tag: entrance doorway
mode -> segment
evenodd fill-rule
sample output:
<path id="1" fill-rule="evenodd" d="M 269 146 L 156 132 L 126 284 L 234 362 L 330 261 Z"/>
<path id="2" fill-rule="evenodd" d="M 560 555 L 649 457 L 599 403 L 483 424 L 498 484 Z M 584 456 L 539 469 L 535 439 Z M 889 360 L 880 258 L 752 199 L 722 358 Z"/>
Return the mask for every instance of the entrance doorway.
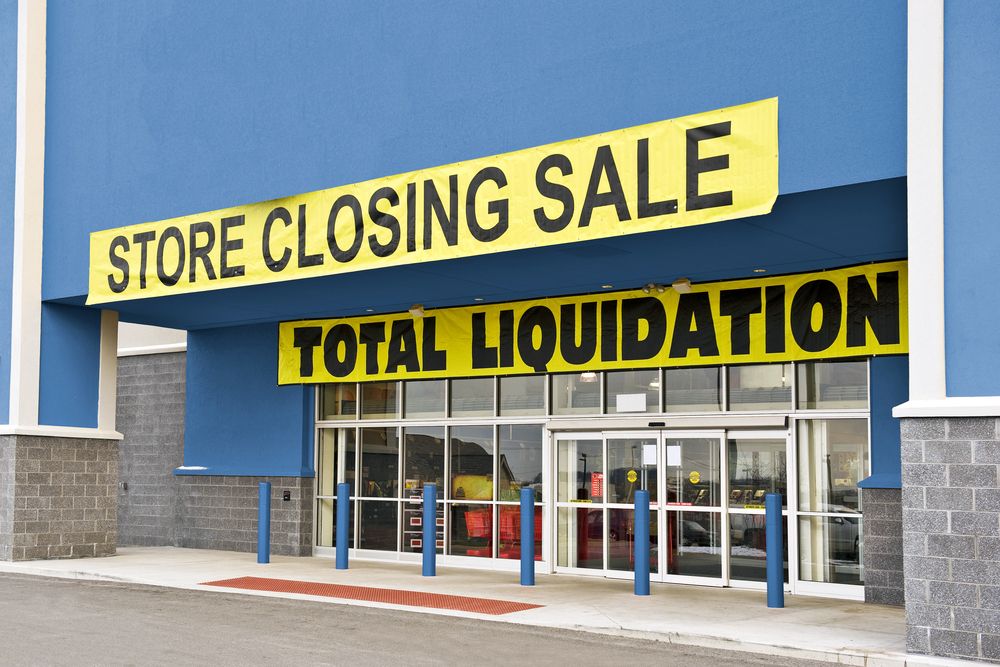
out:
<path id="1" fill-rule="evenodd" d="M 764 524 L 764 495 L 773 492 L 782 493 L 787 514 L 790 443 L 788 431 L 653 430 L 645 431 L 568 432 L 555 434 L 556 481 L 555 562 L 557 571 L 598 574 L 608 577 L 633 578 L 635 561 L 634 491 L 647 490 L 650 496 L 650 580 L 720 586 L 760 587 L 766 585 L 766 562 Z M 788 582 L 787 523 L 786 519 L 785 578 Z"/>

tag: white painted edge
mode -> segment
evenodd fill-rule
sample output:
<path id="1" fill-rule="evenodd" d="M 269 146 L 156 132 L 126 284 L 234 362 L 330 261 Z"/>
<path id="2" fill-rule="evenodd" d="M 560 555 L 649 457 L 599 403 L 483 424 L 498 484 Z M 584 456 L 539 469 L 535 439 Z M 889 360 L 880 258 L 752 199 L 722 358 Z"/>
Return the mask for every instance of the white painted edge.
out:
<path id="1" fill-rule="evenodd" d="M 51 426 L 23 426 L 0 425 L 0 436 L 9 435 L 40 436 L 66 438 L 93 439 L 123 440 L 123 435 L 115 430 L 108 430 L 84 428 Z"/>
<path id="2" fill-rule="evenodd" d="M 1000 397 L 949 397 L 944 399 L 930 400 L 912 400 L 895 407 L 892 412 L 893 417 L 900 418 L 931 418 L 954 417 L 1000 417 Z"/>
<path id="3" fill-rule="evenodd" d="M 44 183 L 46 53 L 46 0 L 19 0 L 18 4 L 15 173 L 14 234 L 12 253 L 12 316 L 10 362 L 9 422 L 16 425 L 32 426 L 38 424 L 41 312 L 41 283 Z"/>
<path id="4" fill-rule="evenodd" d="M 101 431 L 114 431 L 116 419 L 117 387 L 117 357 L 118 315 L 117 311 L 101 310 L 100 355 L 97 428 Z"/>
<path id="5" fill-rule="evenodd" d="M 914 401 L 945 399 L 946 394 L 944 267 L 943 119 L 944 107 L 944 13 L 943 0 L 908 0 L 907 100 L 908 299 L 909 319 L 909 398 Z"/>
<path id="6" fill-rule="evenodd" d="M 160 354 L 182 352 L 186 352 L 186 343 L 145 346 L 119 349 L 116 356 L 121 357 Z"/>

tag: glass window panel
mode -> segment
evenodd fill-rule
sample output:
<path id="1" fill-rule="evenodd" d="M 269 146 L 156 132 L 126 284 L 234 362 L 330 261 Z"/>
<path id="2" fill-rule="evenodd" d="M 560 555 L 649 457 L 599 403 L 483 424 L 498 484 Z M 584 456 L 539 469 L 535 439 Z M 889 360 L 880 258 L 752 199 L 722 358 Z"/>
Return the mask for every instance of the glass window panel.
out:
<path id="1" fill-rule="evenodd" d="M 743 514 L 731 513 L 729 517 L 730 523 L 730 578 L 739 580 L 766 582 L 766 526 L 764 514 Z M 787 517 L 782 518 L 783 527 L 784 581 L 788 583 L 788 540 Z"/>
<path id="2" fill-rule="evenodd" d="M 862 542 L 861 517 L 855 516 L 821 517 L 817 516 L 799 516 L 799 576 L 801 580 L 833 583 L 863 585 L 864 575 L 861 557 Z"/>
<path id="3" fill-rule="evenodd" d="M 558 566 L 594 569 L 604 569 L 603 548 L 603 510 L 582 506 L 573 508 L 559 507 L 557 514 L 557 562 Z"/>
<path id="4" fill-rule="evenodd" d="M 544 396 L 545 390 L 545 375 L 533 375 L 531 376 L 500 377 L 500 414 L 507 416 L 528 416 L 545 414 Z"/>
<path id="5" fill-rule="evenodd" d="M 657 503 L 657 488 L 656 484 L 657 472 L 657 438 L 620 438 L 608 440 L 607 502 L 634 504 L 636 490 L 644 489 L 650 492 L 650 502 Z"/>
<path id="6" fill-rule="evenodd" d="M 341 441 L 339 465 L 341 469 L 338 473 L 338 478 L 349 484 L 350 490 L 350 494 L 353 498 L 357 493 L 356 484 L 356 453 L 357 433 L 355 429 L 340 429 Z"/>
<path id="7" fill-rule="evenodd" d="M 367 501 L 360 501 L 360 549 L 383 551 L 397 551 L 397 543 L 398 503 L 391 501 Z"/>
<path id="8" fill-rule="evenodd" d="M 423 505 L 422 500 L 418 494 L 413 495 L 418 499 L 414 502 L 408 502 L 404 500 L 402 507 L 403 512 L 402 533 L 402 551 L 410 553 L 423 553 Z M 443 502 L 438 502 L 436 514 L 436 529 L 437 553 L 444 553 L 444 506 Z"/>
<path id="9" fill-rule="evenodd" d="M 590 528 L 596 532 L 600 532 L 606 537 L 608 546 L 608 569 L 613 570 L 635 572 L 635 547 L 634 509 L 610 508 L 607 513 L 609 518 L 607 530 L 603 531 L 593 523 Z M 658 542 L 657 515 L 655 510 L 650 513 L 650 526 L 649 531 L 650 547 L 650 574 L 658 573 L 658 556 L 656 546 Z"/>
<path id="10" fill-rule="evenodd" d="M 721 484 L 720 441 L 716 438 L 667 438 L 665 442 L 666 452 L 666 504 L 671 505 L 675 504 L 718 507 L 721 503 Z"/>
<path id="11" fill-rule="evenodd" d="M 449 490 L 450 498 L 462 500 L 493 500 L 494 476 L 494 442 L 492 426 L 456 426 L 451 429 L 450 451 L 451 461 L 451 486 Z"/>
<path id="12" fill-rule="evenodd" d="M 558 440 L 558 498 L 560 502 L 578 501 L 603 502 L 603 440 L 595 439 L 593 440 Z"/>
<path id="13" fill-rule="evenodd" d="M 535 502 L 542 502 L 544 497 L 542 475 L 542 447 L 543 427 L 539 424 L 499 425 L 499 434 L 498 499 L 502 501 L 520 502 L 520 488 L 530 485 L 535 491 Z"/>
<path id="14" fill-rule="evenodd" d="M 844 361 L 842 362 L 800 362 L 797 367 L 798 408 L 803 409 L 847 409 L 856 408 L 863 409 L 868 407 L 868 373 L 866 361 Z"/>
<path id="15" fill-rule="evenodd" d="M 399 446 L 396 428 L 362 428 L 361 474 L 362 486 L 360 495 L 373 498 L 399 498 Z"/>
<path id="16" fill-rule="evenodd" d="M 336 547 L 336 530 L 337 526 L 336 515 L 337 502 L 335 498 L 317 499 L 317 546 Z M 350 501 L 349 508 L 349 542 L 350 548 L 355 548 L 354 531 L 354 501 Z"/>
<path id="17" fill-rule="evenodd" d="M 709 368 L 665 369 L 665 412 L 717 412 L 722 410 L 722 367 L 711 367 Z"/>
<path id="18" fill-rule="evenodd" d="M 335 496 L 337 492 L 338 473 L 337 466 L 337 451 L 338 433 L 345 429 L 321 429 L 320 434 L 320 440 L 317 455 L 317 496 Z"/>
<path id="19" fill-rule="evenodd" d="M 792 406 L 791 384 L 792 386 L 791 364 L 772 364 L 766 365 L 729 367 L 729 409 L 735 411 L 758 410 L 789 410 Z"/>
<path id="20" fill-rule="evenodd" d="M 722 546 L 721 513 L 675 511 L 667 511 L 666 522 L 667 573 L 675 575 L 717 578 L 722 576 Z"/>
<path id="21" fill-rule="evenodd" d="M 451 403 L 451 416 L 455 417 L 494 416 L 494 377 L 452 380 Z"/>
<path id="22" fill-rule="evenodd" d="M 751 506 L 763 508 L 765 495 L 769 493 L 781 493 L 783 507 L 787 506 L 787 468 L 786 441 L 782 439 L 751 439 L 740 438 L 728 440 L 730 507 L 740 507 Z"/>
<path id="23" fill-rule="evenodd" d="M 825 420 L 799 420 L 798 426 L 799 509 L 804 511 L 827 512 L 860 512 L 860 496 L 856 483 L 868 476 L 868 425 L 866 419 Z"/>
<path id="24" fill-rule="evenodd" d="M 560 374 L 552 376 L 552 413 L 557 415 L 566 414 L 599 414 L 601 409 L 600 404 L 600 373 L 585 372 L 583 373 Z"/>
<path id="25" fill-rule="evenodd" d="M 659 413 L 659 370 L 636 370 L 634 371 L 614 371 L 605 373 L 607 414 L 626 413 Z"/>
<path id="26" fill-rule="evenodd" d="M 519 506 L 498 505 L 499 523 L 498 557 L 506 559 L 521 559 L 521 515 Z M 534 510 L 534 559 L 538 561 L 542 560 L 542 507 L 535 505 Z"/>
<path id="27" fill-rule="evenodd" d="M 404 429 L 404 490 L 411 495 L 421 495 L 424 484 L 437 484 L 437 498 L 444 499 L 444 427 L 414 427 Z"/>
<path id="28" fill-rule="evenodd" d="M 398 382 L 377 382 L 361 384 L 362 400 L 362 419 L 394 419 L 398 417 Z"/>
<path id="29" fill-rule="evenodd" d="M 451 521 L 451 532 L 448 553 L 453 555 L 492 558 L 493 553 L 493 506 L 482 504 L 449 504 Z"/>
<path id="30" fill-rule="evenodd" d="M 357 386 L 354 382 L 347 384 L 330 384 L 321 386 L 320 415 L 320 420 L 331 420 L 356 419 L 357 401 Z"/>
<path id="31" fill-rule="evenodd" d="M 404 418 L 441 418 L 446 416 L 445 409 L 445 398 L 446 380 L 425 380 L 423 381 L 405 381 L 404 386 Z"/>

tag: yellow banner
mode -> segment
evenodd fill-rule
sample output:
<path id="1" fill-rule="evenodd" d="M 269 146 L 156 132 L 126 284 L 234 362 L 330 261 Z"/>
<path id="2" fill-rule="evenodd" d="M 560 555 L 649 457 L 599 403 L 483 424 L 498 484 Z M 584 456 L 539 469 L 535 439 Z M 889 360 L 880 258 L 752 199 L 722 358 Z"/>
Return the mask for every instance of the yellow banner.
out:
<path id="1" fill-rule="evenodd" d="M 750 104 L 281 199 L 91 233 L 88 305 L 259 284 L 603 238 L 700 224 L 769 213 L 778 193 L 777 98 Z"/>
<path id="2" fill-rule="evenodd" d="M 589 371 L 616 369 L 780 362 L 908 353 L 906 262 L 898 261 L 805 274 L 693 285 L 687 294 L 670 288 L 645 294 L 641 290 L 430 310 L 422 317 L 402 314 L 280 323 L 278 384 L 316 383 Z"/>

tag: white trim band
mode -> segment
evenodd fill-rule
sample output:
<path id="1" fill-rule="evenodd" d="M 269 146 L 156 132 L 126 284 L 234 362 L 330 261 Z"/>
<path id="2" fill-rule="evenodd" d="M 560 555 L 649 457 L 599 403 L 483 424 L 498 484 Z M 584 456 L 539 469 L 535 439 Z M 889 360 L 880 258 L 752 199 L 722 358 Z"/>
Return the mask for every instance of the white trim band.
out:
<path id="1" fill-rule="evenodd" d="M 175 343 L 171 344 L 144 346 L 119 349 L 117 353 L 118 357 L 136 356 L 145 355 L 186 352 L 186 343 Z"/>
<path id="2" fill-rule="evenodd" d="M 892 413 L 895 418 L 935 418 L 958 417 L 1000 417 L 1000 397 L 951 397 L 943 399 L 927 400 L 912 400 L 894 408 Z"/>
<path id="3" fill-rule="evenodd" d="M 122 440 L 124 436 L 116 431 L 110 431 L 98 429 L 51 426 L 18 426 L 0 425 L 0 436 L 9 435 L 34 436 L 87 439 Z"/>

